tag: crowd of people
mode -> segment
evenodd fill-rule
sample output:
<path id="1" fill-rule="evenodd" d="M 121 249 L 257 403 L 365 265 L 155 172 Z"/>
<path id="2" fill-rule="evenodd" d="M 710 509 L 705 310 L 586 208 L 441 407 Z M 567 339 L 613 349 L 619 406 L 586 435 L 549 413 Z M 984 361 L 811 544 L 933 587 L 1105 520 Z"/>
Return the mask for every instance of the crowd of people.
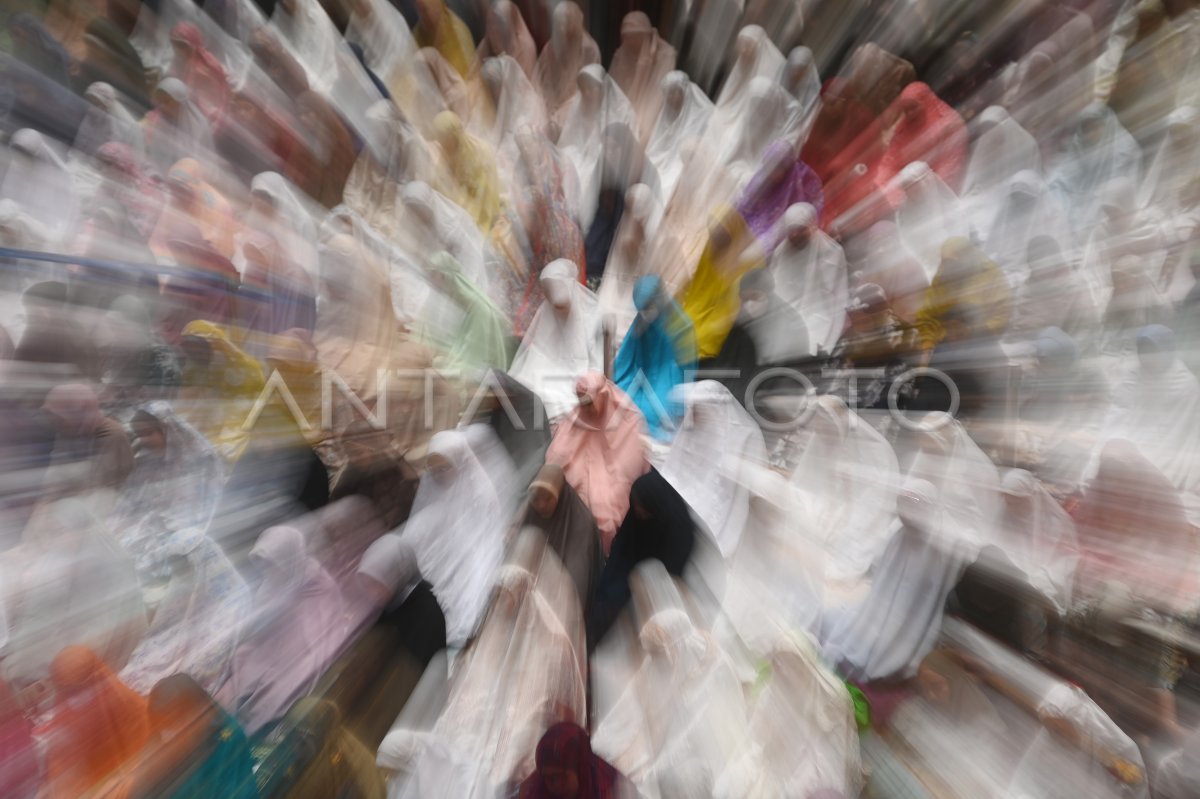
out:
<path id="1" fill-rule="evenodd" d="M 1200 795 L 1200 10 L 1190 0 L 1072 0 L 999 4 L 707 0 L 704 4 L 493 0 L 16 0 L 0 43 L 0 795 L 17 799 L 177 797 L 800 799 L 889 797 L 1189 799 Z"/>

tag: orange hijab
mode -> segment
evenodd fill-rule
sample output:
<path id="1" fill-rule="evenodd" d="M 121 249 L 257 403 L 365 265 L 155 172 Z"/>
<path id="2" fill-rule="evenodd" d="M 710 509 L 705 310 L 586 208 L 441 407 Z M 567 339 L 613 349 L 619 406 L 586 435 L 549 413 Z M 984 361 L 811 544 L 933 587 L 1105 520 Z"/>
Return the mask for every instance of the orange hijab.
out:
<path id="1" fill-rule="evenodd" d="M 85 795 L 118 769 L 138 755 L 150 735 L 146 700 L 121 682 L 92 649 L 86 646 L 71 646 L 62 650 L 51 663 L 51 678 L 57 693 L 53 719 L 48 725 L 49 743 L 47 757 L 47 797 L 67 799 Z"/>

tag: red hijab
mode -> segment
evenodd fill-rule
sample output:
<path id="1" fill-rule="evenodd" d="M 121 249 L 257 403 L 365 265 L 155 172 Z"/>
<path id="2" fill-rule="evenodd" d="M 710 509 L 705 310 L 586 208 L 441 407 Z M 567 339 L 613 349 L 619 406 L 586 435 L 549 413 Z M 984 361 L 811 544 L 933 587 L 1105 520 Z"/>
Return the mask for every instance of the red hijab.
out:
<path id="1" fill-rule="evenodd" d="M 190 55 L 184 63 L 173 69 L 173 76 L 179 78 L 188 86 L 193 100 L 216 130 L 223 117 L 231 94 L 229 82 L 224 68 L 218 59 L 206 48 L 200 28 L 189 22 L 180 22 L 172 29 L 170 37 L 172 43 L 182 43 L 190 49 Z"/>
<path id="2" fill-rule="evenodd" d="M 927 84 L 916 82 L 907 85 L 893 104 L 887 116 L 898 119 L 881 160 L 877 182 L 885 188 L 905 166 L 916 161 L 924 161 L 955 193 L 960 189 L 968 157 L 969 139 L 965 124 L 957 112 L 939 98 Z"/>
<path id="3" fill-rule="evenodd" d="M 615 768 L 592 752 L 588 733 L 576 724 L 569 722 L 561 722 L 549 728 L 539 742 L 536 751 L 537 771 L 520 785 L 519 799 L 554 799 L 561 794 L 552 792 L 543 774 L 548 769 L 559 769 L 574 774 L 578 784 L 577 799 L 606 799 L 623 796 L 630 790 L 627 780 Z"/>

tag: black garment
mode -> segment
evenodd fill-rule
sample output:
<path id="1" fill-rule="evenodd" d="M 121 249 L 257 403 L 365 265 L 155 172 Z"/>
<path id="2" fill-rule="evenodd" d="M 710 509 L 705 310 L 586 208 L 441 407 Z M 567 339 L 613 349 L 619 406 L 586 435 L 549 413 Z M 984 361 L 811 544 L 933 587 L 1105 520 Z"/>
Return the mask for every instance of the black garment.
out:
<path id="1" fill-rule="evenodd" d="M 69 86 L 69 56 L 64 48 L 35 16 L 26 12 L 12 15 L 8 23 L 13 55 L 38 72 L 62 86 Z"/>
<path id="2" fill-rule="evenodd" d="M 1006 357 L 993 336 L 984 336 L 966 341 L 940 344 L 933 352 L 928 365 L 947 376 L 958 393 L 959 406 L 955 414 L 956 418 L 978 420 L 1001 412 L 1006 390 Z M 950 411 L 953 394 L 949 385 L 943 380 L 930 376 L 922 376 L 913 381 L 914 393 L 906 408 L 911 411 Z"/>
<path id="3" fill-rule="evenodd" d="M 748 407 L 747 394 L 750 384 L 758 370 L 758 351 L 754 339 L 741 323 L 735 323 L 725 340 L 719 353 L 714 357 L 700 360 L 698 366 L 701 371 L 696 380 L 711 379 L 723 384 L 743 407 Z M 732 374 L 725 376 L 704 374 L 710 370 L 728 372 Z"/>
<path id="4" fill-rule="evenodd" d="M 586 274 L 589 281 L 598 280 L 603 274 L 610 251 L 624 211 L 624 192 L 622 188 L 614 186 L 604 186 L 599 193 L 597 210 L 587 231 L 585 242 Z"/>
<path id="5" fill-rule="evenodd" d="M 378 623 L 395 629 L 400 635 L 399 646 L 416 660 L 422 667 L 427 666 L 434 656 L 446 647 L 446 624 L 444 614 L 428 582 L 422 580 L 398 607 L 384 612 Z"/>
<path id="6" fill-rule="evenodd" d="M 494 376 L 514 413 L 510 414 L 502 405 L 492 411 L 488 422 L 517 467 L 516 484 L 523 486 L 528 485 L 536 472 L 542 465 L 551 437 L 547 417 L 541 399 L 529 389 L 506 373 L 495 371 Z"/>
<path id="7" fill-rule="evenodd" d="M 681 577 L 696 544 L 696 530 L 689 505 L 655 469 L 635 480 L 630 492 L 631 506 L 612 543 L 608 560 L 600 577 L 587 625 L 589 646 L 594 647 L 612 625 L 631 597 L 629 578 L 634 567 L 643 560 L 658 559 L 672 576 Z M 642 519 L 636 514 L 638 505 L 650 518 Z"/>

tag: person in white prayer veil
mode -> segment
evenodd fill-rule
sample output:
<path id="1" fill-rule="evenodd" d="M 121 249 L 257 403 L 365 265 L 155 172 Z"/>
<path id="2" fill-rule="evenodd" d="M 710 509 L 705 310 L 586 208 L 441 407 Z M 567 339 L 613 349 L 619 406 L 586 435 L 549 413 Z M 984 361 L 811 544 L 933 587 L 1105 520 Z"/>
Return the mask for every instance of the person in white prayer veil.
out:
<path id="1" fill-rule="evenodd" d="M 763 78 L 774 83 L 779 81 L 786 59 L 769 38 L 763 28 L 757 25 L 747 25 L 738 33 L 734 49 L 735 59 L 716 100 L 713 123 L 721 133 L 734 130 L 745 121 L 749 110 L 752 82 L 757 78 Z"/>
<path id="2" fill-rule="evenodd" d="M 279 255 L 291 268 L 299 267 L 311 278 L 316 278 L 319 270 L 317 251 L 319 233 L 311 213 L 299 196 L 300 192 L 285 178 L 273 171 L 256 175 L 250 185 L 251 205 L 244 219 L 244 231 L 240 236 L 240 244 L 244 245 L 249 234 L 265 233 L 273 237 L 283 250 Z"/>
<path id="3" fill-rule="evenodd" d="M 745 699 L 733 665 L 712 636 L 693 622 L 683 598 L 660 561 L 648 560 L 636 566 L 632 578 L 639 644 L 633 651 L 640 663 L 611 708 L 601 709 L 593 740 L 593 749 L 633 782 L 645 799 L 668 799 L 685 796 L 716 796 L 713 789 L 749 735 Z M 691 785 L 700 792 L 679 792 L 679 785 Z"/>
<path id="4" fill-rule="evenodd" d="M 860 682 L 903 680 L 916 676 L 919 665 L 934 647 L 943 619 L 945 600 L 972 558 L 954 528 L 954 520 L 937 498 L 937 490 L 927 481 L 909 477 L 896 499 L 896 521 L 887 547 L 875 565 L 871 587 L 866 597 L 853 606 L 827 609 L 822 625 L 822 648 L 825 659 L 843 675 Z"/>
<path id="5" fill-rule="evenodd" d="M 490 479 L 473 453 L 465 432 L 452 430 L 436 433 L 427 446 L 426 469 L 419 485 L 410 517 L 400 534 L 416 551 L 421 574 L 430 582 L 446 616 L 447 640 L 451 646 L 460 647 L 470 638 L 485 608 L 495 572 L 502 560 L 505 528 L 508 522 L 501 513 L 501 504 Z"/>
<path id="6" fill-rule="evenodd" d="M 748 769 L 731 768 L 718 782 L 716 795 L 754 799 L 782 799 L 786 797 L 857 796 L 862 785 L 863 775 L 853 703 L 842 681 L 821 661 L 818 648 L 805 636 L 780 631 L 765 657 L 769 670 L 765 686 L 755 699 L 749 720 L 750 737 L 746 743 L 748 757 L 739 760 Z"/>
<path id="7" fill-rule="evenodd" d="M 548 417 L 553 420 L 572 410 L 578 402 L 574 387 L 574 380 L 588 371 L 604 371 L 602 329 L 598 301 L 595 295 L 579 283 L 578 266 L 567 259 L 559 259 L 550 263 L 541 272 L 540 283 L 547 299 L 537 310 L 508 371 L 511 376 L 529 388 L 543 400 Z"/>
<path id="8" fill-rule="evenodd" d="M 810 354 L 820 351 L 830 352 L 842 334 L 849 302 L 847 266 L 842 248 L 819 228 L 817 212 L 810 203 L 798 203 L 787 210 L 783 216 L 784 237 L 770 258 L 769 268 L 774 278 L 776 293 L 798 313 L 807 328 Z"/>
<path id="9" fill-rule="evenodd" d="M 1161 325 L 1150 325 L 1137 332 L 1137 366 L 1115 391 L 1114 406 L 1104 430 L 1104 440 L 1125 439 L 1135 444 L 1144 456 L 1180 491 L 1189 517 L 1193 522 L 1200 521 L 1200 382 L 1178 356 L 1174 332 Z"/>
<path id="10" fill-rule="evenodd" d="M 642 144 L 648 143 L 663 104 L 664 95 L 663 78 L 675 68 L 676 50 L 660 37 L 645 12 L 633 11 L 625 15 L 621 25 L 621 43 L 612 58 L 609 74 L 626 95 L 635 110 L 637 121 L 636 131 Z"/>
<path id="11" fill-rule="evenodd" d="M 751 80 L 744 109 L 737 119 L 727 127 L 721 127 L 716 118 L 720 116 L 719 107 L 710 126 L 710 130 L 724 133 L 728 138 L 722 157 L 736 189 L 744 187 L 759 169 L 767 146 L 780 139 L 793 143 L 798 132 L 799 117 L 796 105 L 778 83 L 766 78 L 756 77 Z"/>
<path id="12" fill-rule="evenodd" d="M 371 106 L 366 115 L 370 136 L 349 175 L 343 194 L 343 202 L 383 235 L 395 239 L 401 232 L 401 193 L 405 184 L 415 180 L 431 180 L 430 166 L 433 162 L 429 149 L 420 135 L 402 116 L 394 104 L 384 99 Z"/>
<path id="13" fill-rule="evenodd" d="M 600 149 L 605 128 L 614 123 L 624 123 L 635 129 L 636 123 L 633 109 L 623 92 L 597 63 L 582 68 L 577 75 L 578 92 L 565 108 L 561 131 L 556 143 L 563 156 L 569 160 L 580 179 L 593 173 L 597 153 Z"/>
<path id="14" fill-rule="evenodd" d="M 164 172 L 181 158 L 202 158 L 212 151 L 214 146 L 210 123 L 193 100 L 187 86 L 177 78 L 166 78 L 159 83 L 153 94 L 154 109 L 142 119 L 142 130 L 145 141 L 147 158 L 159 169 Z"/>
<path id="15" fill-rule="evenodd" d="M 1025 170 L 1013 176 L 989 220 L 980 224 L 975 231 L 982 244 L 983 251 L 1005 270 L 1011 285 L 1019 285 L 1027 279 L 1025 258 L 1029 243 L 1037 235 L 1049 235 L 1069 247 L 1074 238 L 1068 226 L 1066 214 L 1053 194 L 1039 175 L 1031 170 Z"/>
<path id="16" fill-rule="evenodd" d="M 406 70 L 417 49 L 407 22 L 395 7 L 385 0 L 353 0 L 349 4 L 350 15 L 345 34 L 346 42 L 359 45 L 362 49 L 366 65 L 387 84 L 391 84 Z"/>
<path id="17" fill-rule="evenodd" d="M 941 263 L 941 247 L 948 239 L 968 236 L 969 229 L 962 205 L 956 195 L 926 163 L 918 160 L 907 165 L 897 177 L 898 188 L 903 190 L 903 198 L 895 216 L 901 239 L 921 264 L 928 279 L 932 281 Z"/>
<path id="18" fill-rule="evenodd" d="M 144 151 L 144 139 L 137 121 L 122 102 L 116 89 L 108 83 L 96 82 L 88 87 L 84 95 L 90 104 L 73 142 L 72 149 L 77 154 L 94 157 L 101 146 L 111 141 L 121 142 L 139 155 Z"/>
<path id="19" fill-rule="evenodd" d="M 1023 572 L 1030 585 L 1042 594 L 1061 615 L 1070 605 L 1076 567 L 1080 559 L 1074 521 L 1032 473 L 1021 469 L 1013 469 L 1006 472 L 1002 480 L 1001 489 L 1004 499 L 1004 512 L 1000 525 L 1000 547 L 1016 567 Z"/>
<path id="20" fill-rule="evenodd" d="M 672 196 L 681 176 L 685 164 L 683 143 L 688 140 L 703 138 L 714 110 L 713 104 L 701 89 L 683 71 L 671 71 L 662 80 L 663 104 L 647 144 L 646 153 L 658 174 L 664 201 Z"/>
<path id="21" fill-rule="evenodd" d="M 1162 270 L 1166 257 L 1166 249 L 1161 226 L 1161 218 L 1154 206 L 1139 210 L 1136 197 L 1136 183 L 1130 178 L 1121 175 L 1098 189 L 1094 200 L 1099 214 L 1084 246 L 1080 271 L 1090 290 L 1092 300 L 1097 307 L 1105 307 L 1114 296 L 1114 271 L 1122 260 L 1133 256 L 1139 263 L 1139 271 L 1145 273 L 1156 287 L 1161 286 Z"/>
<path id="22" fill-rule="evenodd" d="M 1173 111 L 1164 122 L 1165 134 L 1138 189 L 1137 202 L 1140 209 L 1154 204 L 1162 214 L 1172 214 L 1178 210 L 1183 190 L 1200 172 L 1200 111 L 1191 106 L 1181 106 Z"/>
<path id="23" fill-rule="evenodd" d="M 539 55 L 535 69 L 534 84 L 541 92 L 549 118 L 562 124 L 568 103 L 582 87 L 576 86 L 575 77 L 586 65 L 598 65 L 600 61 L 600 52 L 595 42 L 585 29 L 583 11 L 571 0 L 557 3 L 552 13 L 552 28 L 551 37 Z"/>
<path id="24" fill-rule="evenodd" d="M 651 259 L 654 251 L 651 245 L 662 206 L 648 187 L 637 182 L 626 191 L 624 210 L 606 264 L 597 296 L 611 340 L 611 349 L 615 353 L 637 314 L 633 300 L 633 286 L 641 276 L 653 273 L 656 265 Z M 659 246 L 666 248 L 671 245 L 660 242 Z"/>
<path id="25" fill-rule="evenodd" d="M 79 200 L 73 178 L 64 162 L 39 132 L 26 128 L 14 133 L 9 143 L 9 160 L 0 188 L 0 198 L 13 201 L 40 226 L 49 240 L 55 244 L 73 235 Z"/>
<path id="26" fill-rule="evenodd" d="M 1041 172 L 1041 157 L 1037 140 L 1000 106 L 989 106 L 973 122 L 977 132 L 972 147 L 960 196 L 967 201 L 977 201 L 981 210 L 986 210 L 1017 173 L 1027 170 Z"/>
<path id="27" fill-rule="evenodd" d="M 821 82 L 811 49 L 799 45 L 791 50 L 781 71 L 779 79 L 781 85 L 798 106 L 802 130 L 807 132 L 820 107 Z"/>
<path id="28" fill-rule="evenodd" d="M 751 466 L 766 464 L 766 449 L 762 434 L 757 425 L 726 387 L 714 380 L 705 380 L 676 388 L 686 409 L 685 421 L 673 441 L 661 470 L 662 475 L 680 494 L 704 524 L 723 555 L 728 558 L 735 552 L 746 528 L 749 517 L 751 494 L 746 473 Z"/>
<path id="29" fill-rule="evenodd" d="M 516 135 L 530 128 L 539 135 L 547 135 L 548 115 L 542 98 L 516 61 L 511 56 L 502 54 L 486 59 L 480 73 L 488 95 L 485 102 L 477 103 L 470 125 L 476 133 L 510 161 L 516 161 L 515 147 L 505 147 Z"/>
<path id="30" fill-rule="evenodd" d="M 287 48 L 305 70 L 310 88 L 325 93 L 338 77 L 337 51 L 341 43 L 337 30 L 318 0 L 281 0 L 276 5 L 269 22 L 278 32 Z"/>
<path id="31" fill-rule="evenodd" d="M 535 747 L 545 730 L 558 722 L 586 723 L 586 661 L 583 655 L 583 626 L 581 610 L 571 580 L 539 529 L 525 527 L 516 539 L 512 555 L 496 574 L 492 600 L 478 634 L 455 665 L 445 707 L 427 734 L 402 726 L 393 729 L 380 745 L 380 759 L 397 772 L 389 787 L 389 796 L 398 799 L 443 796 L 483 799 L 506 795 L 533 772 Z"/>
<path id="32" fill-rule="evenodd" d="M 1135 180 L 1140 168 L 1141 151 L 1133 137 L 1124 129 L 1111 109 L 1103 103 L 1093 103 L 1079 115 L 1066 151 L 1050 173 L 1049 188 L 1066 210 L 1071 232 L 1077 245 L 1085 241 L 1099 215 L 1100 189 L 1116 177 L 1133 176 Z"/>
<path id="33" fill-rule="evenodd" d="M 485 244 L 478 227 L 465 210 L 422 181 L 414 180 L 404 185 L 402 196 L 403 215 L 401 222 L 403 233 L 401 237 L 410 255 L 418 261 L 429 253 L 445 251 L 451 254 L 459 264 L 464 275 L 487 294 L 493 296 L 485 263 Z"/>
<path id="34" fill-rule="evenodd" d="M 941 411 L 924 415 L 920 423 L 925 431 L 915 433 L 917 450 L 906 472 L 907 476 L 928 481 L 934 486 L 936 493 L 934 498 L 945 515 L 949 533 L 961 540 L 973 552 L 996 542 L 1001 508 L 999 475 L 992 461 L 972 440 L 961 423 Z"/>
<path id="35" fill-rule="evenodd" d="M 815 398 L 802 427 L 789 436 L 790 446 L 801 450 L 790 475 L 790 483 L 806 499 L 810 521 L 824 537 L 826 574 L 829 579 L 847 581 L 864 576 L 887 545 L 890 521 L 894 518 L 897 492 L 901 481 L 897 458 L 890 444 L 870 425 L 833 395 Z"/>

